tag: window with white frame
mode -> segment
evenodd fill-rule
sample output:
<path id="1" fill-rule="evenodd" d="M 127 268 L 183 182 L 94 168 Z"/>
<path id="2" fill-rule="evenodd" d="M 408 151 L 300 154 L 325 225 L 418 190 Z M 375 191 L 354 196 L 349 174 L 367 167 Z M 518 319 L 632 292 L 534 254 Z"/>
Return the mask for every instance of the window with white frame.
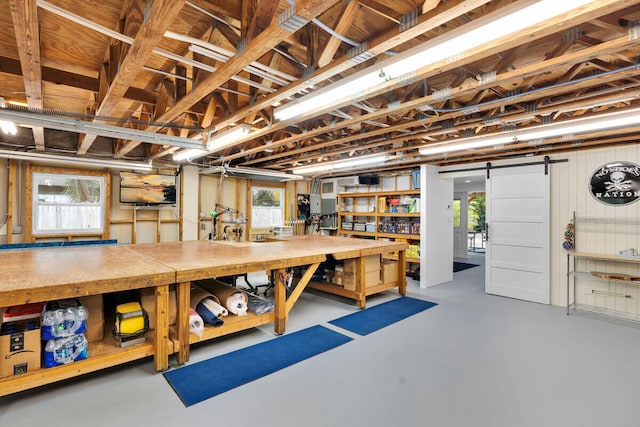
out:
<path id="1" fill-rule="evenodd" d="M 99 233 L 104 232 L 105 204 L 105 176 L 98 176 L 46 173 L 34 172 L 32 177 L 33 199 L 33 220 L 32 229 L 34 235 L 44 234 Z"/>
<path id="2" fill-rule="evenodd" d="M 285 209 L 285 192 L 284 188 L 269 187 L 251 186 L 251 226 L 256 228 L 263 227 L 280 226 L 284 225 Z"/>

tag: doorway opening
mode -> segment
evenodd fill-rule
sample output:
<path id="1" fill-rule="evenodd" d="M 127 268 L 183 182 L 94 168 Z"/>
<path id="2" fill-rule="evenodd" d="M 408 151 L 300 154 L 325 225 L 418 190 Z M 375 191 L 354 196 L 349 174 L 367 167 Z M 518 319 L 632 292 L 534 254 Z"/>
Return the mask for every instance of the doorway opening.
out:
<path id="1" fill-rule="evenodd" d="M 453 222 L 454 236 L 454 259 L 466 259 L 472 257 L 484 257 L 486 245 L 486 216 L 485 177 L 483 173 L 473 175 L 461 175 L 454 178 Z"/>
<path id="2" fill-rule="evenodd" d="M 467 216 L 468 220 L 467 231 L 467 252 L 484 253 L 486 246 L 486 194 L 484 191 L 467 193 Z"/>

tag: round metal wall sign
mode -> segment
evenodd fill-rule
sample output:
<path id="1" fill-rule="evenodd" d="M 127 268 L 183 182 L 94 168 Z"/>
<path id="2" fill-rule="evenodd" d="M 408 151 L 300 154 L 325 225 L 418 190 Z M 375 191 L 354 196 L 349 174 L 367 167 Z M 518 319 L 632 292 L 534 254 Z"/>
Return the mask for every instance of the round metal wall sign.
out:
<path id="1" fill-rule="evenodd" d="M 640 196 L 640 166 L 634 163 L 623 161 L 619 161 L 606 164 L 594 171 L 590 179 L 590 191 L 593 197 L 600 202 L 605 204 L 619 206 L 627 205 L 636 202 Z"/>

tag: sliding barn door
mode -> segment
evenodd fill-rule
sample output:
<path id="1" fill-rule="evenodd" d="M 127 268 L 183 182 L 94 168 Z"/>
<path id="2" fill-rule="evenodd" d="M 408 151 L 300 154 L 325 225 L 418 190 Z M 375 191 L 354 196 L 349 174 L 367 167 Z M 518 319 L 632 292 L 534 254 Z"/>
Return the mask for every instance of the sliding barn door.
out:
<path id="1" fill-rule="evenodd" d="M 550 185 L 549 173 L 545 173 L 545 165 L 530 165 L 526 166 L 492 169 L 486 183 L 488 236 L 486 254 L 486 268 L 485 289 L 486 293 L 546 304 L 550 303 Z"/>

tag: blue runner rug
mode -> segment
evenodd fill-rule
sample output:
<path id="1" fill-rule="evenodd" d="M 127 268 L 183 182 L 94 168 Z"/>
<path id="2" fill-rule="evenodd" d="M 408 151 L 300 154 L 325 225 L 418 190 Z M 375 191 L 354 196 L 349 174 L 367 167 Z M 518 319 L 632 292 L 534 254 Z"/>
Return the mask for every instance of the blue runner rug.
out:
<path id="1" fill-rule="evenodd" d="M 453 264 L 453 272 L 457 272 L 461 271 L 478 266 L 478 264 L 474 264 L 462 262 L 458 262 L 454 261 Z"/>
<path id="2" fill-rule="evenodd" d="M 397 299 L 371 307 L 349 315 L 344 316 L 329 322 L 329 323 L 344 329 L 364 336 L 413 315 L 437 305 L 436 303 L 431 302 L 408 297 L 402 297 Z"/>
<path id="3" fill-rule="evenodd" d="M 351 338 L 322 326 L 315 326 L 282 336 L 259 344 L 166 372 L 163 375 L 180 398 L 187 407 L 277 371 L 311 357 L 349 342 Z"/>

